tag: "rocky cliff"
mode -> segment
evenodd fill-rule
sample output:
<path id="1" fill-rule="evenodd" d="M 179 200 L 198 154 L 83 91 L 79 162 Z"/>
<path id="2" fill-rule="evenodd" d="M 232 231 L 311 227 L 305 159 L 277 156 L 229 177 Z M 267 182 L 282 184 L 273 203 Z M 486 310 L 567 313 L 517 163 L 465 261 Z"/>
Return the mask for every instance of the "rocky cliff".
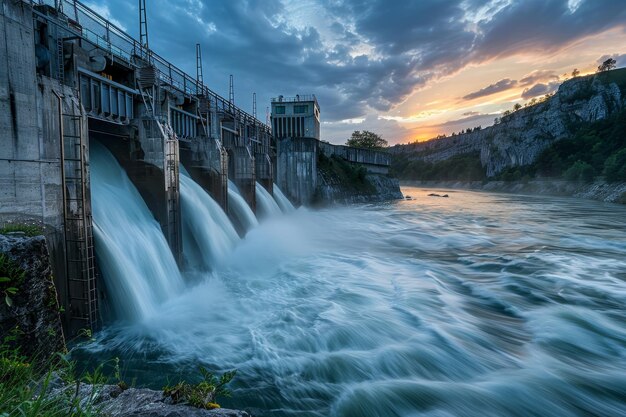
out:
<path id="1" fill-rule="evenodd" d="M 559 88 L 555 95 L 543 102 L 523 108 L 502 118 L 500 123 L 484 129 L 458 135 L 410 145 L 397 145 L 389 149 L 391 152 L 409 154 L 411 159 L 432 162 L 442 161 L 456 155 L 479 152 L 481 163 L 485 169 L 487 177 L 491 177 L 510 167 L 525 165 L 534 162 L 541 152 L 555 142 L 570 137 L 579 125 L 608 118 L 626 106 L 625 69 L 584 77 L 578 77 L 565 82 Z"/>

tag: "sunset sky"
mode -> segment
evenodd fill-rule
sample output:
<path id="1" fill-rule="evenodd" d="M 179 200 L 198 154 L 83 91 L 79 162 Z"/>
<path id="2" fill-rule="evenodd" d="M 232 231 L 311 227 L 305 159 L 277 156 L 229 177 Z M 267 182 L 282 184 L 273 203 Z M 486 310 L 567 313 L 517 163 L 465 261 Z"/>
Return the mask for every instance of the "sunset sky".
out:
<path id="1" fill-rule="evenodd" d="M 179 1 L 147 0 L 150 47 L 194 76 L 195 72 L 195 42 L 202 43 L 205 84 L 227 98 L 229 74 L 235 75 L 235 103 L 251 113 L 253 92 L 257 93 L 258 117 L 263 121 L 270 98 L 278 95 L 315 94 L 321 106 L 322 140 L 343 144 L 353 130 L 369 130 L 379 133 L 392 144 L 420 140 L 478 125 L 489 126 L 502 111 L 553 91 L 575 67 L 583 74 L 594 72 L 600 60 L 614 56 L 619 66 L 626 66 L 626 0 L 415 0 L 411 1 L 365 0 L 258 1 L 184 0 Z M 138 32 L 137 1 L 108 0 L 87 4 L 116 22 L 134 37 Z"/>

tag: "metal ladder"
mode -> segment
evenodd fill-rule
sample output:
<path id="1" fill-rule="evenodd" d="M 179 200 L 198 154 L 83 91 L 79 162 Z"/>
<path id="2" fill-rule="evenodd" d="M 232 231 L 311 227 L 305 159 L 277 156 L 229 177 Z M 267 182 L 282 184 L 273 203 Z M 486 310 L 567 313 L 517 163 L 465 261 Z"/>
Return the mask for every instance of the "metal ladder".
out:
<path id="1" fill-rule="evenodd" d="M 63 37 L 57 37 L 57 76 L 58 80 L 61 84 L 65 84 L 65 63 L 64 46 L 64 42 Z"/>
<path id="2" fill-rule="evenodd" d="M 180 216 L 179 181 L 179 150 L 178 141 L 175 134 L 170 126 L 166 124 L 163 127 L 166 135 L 165 142 L 165 156 L 166 160 L 165 167 L 165 175 L 167 198 L 168 219 L 175 224 L 179 223 Z M 168 228 L 168 240 L 173 248 L 174 254 L 180 254 L 182 235 L 181 237 L 178 228 Z"/>
<path id="3" fill-rule="evenodd" d="M 98 297 L 96 283 L 95 263 L 91 214 L 87 207 L 90 200 L 87 182 L 88 169 L 85 155 L 86 151 L 86 146 L 83 141 L 83 119 L 82 115 L 62 113 L 60 118 L 62 183 L 64 200 L 65 235 L 67 290 L 69 304 L 70 332 L 75 334 L 83 329 L 88 329 L 93 333 L 98 324 Z"/>

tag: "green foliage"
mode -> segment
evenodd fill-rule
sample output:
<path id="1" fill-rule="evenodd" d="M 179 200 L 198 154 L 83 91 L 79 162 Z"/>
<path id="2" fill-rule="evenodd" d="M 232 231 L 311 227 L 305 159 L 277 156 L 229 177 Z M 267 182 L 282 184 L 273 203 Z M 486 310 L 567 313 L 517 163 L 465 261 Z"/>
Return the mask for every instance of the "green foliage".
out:
<path id="1" fill-rule="evenodd" d="M 351 136 L 346 143 L 347 146 L 355 147 L 360 148 L 375 148 L 373 149 L 383 148 L 388 146 L 388 142 L 377 134 L 369 131 L 363 130 L 365 131 L 354 131 Z"/>
<path id="2" fill-rule="evenodd" d="M 13 297 L 18 291 L 18 287 L 24 282 L 25 272 L 9 258 L 6 254 L 0 253 L 0 293 L 4 295 L 4 300 L 8 307 L 13 307 Z"/>
<path id="3" fill-rule="evenodd" d="M 212 373 L 208 371 L 203 367 L 198 367 L 202 378 L 200 382 L 196 384 L 192 384 L 182 381 L 173 386 L 167 386 L 163 388 L 163 393 L 165 397 L 170 397 L 175 404 L 181 403 L 190 405 L 197 408 L 212 409 L 221 407 L 216 403 L 217 397 L 230 397 L 231 394 L 226 385 L 230 383 L 236 374 L 236 369 L 225 373 L 219 379 Z"/>
<path id="4" fill-rule="evenodd" d="M 593 181 L 595 175 L 595 171 L 593 167 L 589 164 L 585 162 L 578 160 L 571 166 L 565 171 L 563 175 L 565 179 L 572 181 L 580 181 L 589 182 Z"/>
<path id="5" fill-rule="evenodd" d="M 33 224 L 18 223 L 14 224 L 6 224 L 0 228 L 0 234 L 5 234 L 13 232 L 23 232 L 26 236 L 31 237 L 38 236 L 43 234 L 43 229 L 41 226 Z"/>
<path id="6" fill-rule="evenodd" d="M 318 157 L 318 169 L 326 175 L 336 179 L 340 183 L 345 185 L 358 191 L 367 192 L 373 192 L 373 187 L 367 179 L 366 176 L 368 171 L 363 166 L 352 164 L 345 160 L 334 155 L 329 158 L 321 152 Z"/>
<path id="7" fill-rule="evenodd" d="M 589 181 L 593 175 L 604 173 L 609 181 L 621 181 L 625 179 L 624 175 L 619 174 L 620 170 L 624 165 L 624 153 L 619 153 L 626 148 L 626 109 L 608 119 L 580 126 L 573 126 L 575 133 L 572 138 L 556 142 L 541 153 L 533 165 L 537 175 L 545 177 L 564 177 L 570 179 L 574 178 Z"/>
<path id="8" fill-rule="evenodd" d="M 622 181 L 626 181 L 626 147 L 614 153 L 605 161 L 604 168 L 604 175 L 606 176 L 606 180 L 610 182 Z"/>
<path id="9" fill-rule="evenodd" d="M 570 129 L 575 132 L 571 138 L 555 142 L 541 153 L 533 164 L 525 166 L 506 169 L 493 179 L 515 181 L 526 176 L 530 178 L 536 177 L 563 178 L 574 181 L 592 181 L 596 175 L 603 173 L 608 181 L 626 181 L 626 135 L 626 109 L 608 119 L 588 124 L 571 126 Z"/>
<path id="10" fill-rule="evenodd" d="M 390 170 L 390 174 L 401 179 L 429 181 L 481 181 L 485 179 L 485 171 L 480 162 L 480 158 L 478 153 L 470 153 L 453 156 L 449 159 L 437 162 L 427 162 L 420 160 L 411 160 L 407 155 L 393 155 Z"/>
<path id="11" fill-rule="evenodd" d="M 7 347 L 11 337 L 7 337 L 0 347 L 0 417 L 91 417 L 99 415 L 94 406 L 95 389 L 87 400 L 79 398 L 74 390 L 66 390 L 52 395 L 54 375 L 59 375 L 68 382 L 76 382 L 72 375 L 73 370 L 67 361 L 52 361 L 38 366 L 28 359 L 20 354 L 18 349 Z"/>

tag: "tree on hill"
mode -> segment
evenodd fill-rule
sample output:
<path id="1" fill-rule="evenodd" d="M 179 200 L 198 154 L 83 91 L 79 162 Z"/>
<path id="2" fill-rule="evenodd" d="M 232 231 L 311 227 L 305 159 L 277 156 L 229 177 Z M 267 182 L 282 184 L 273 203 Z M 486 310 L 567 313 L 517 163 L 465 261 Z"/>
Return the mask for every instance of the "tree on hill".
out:
<path id="1" fill-rule="evenodd" d="M 572 71 L 571 76 L 574 78 L 579 76 L 580 72 L 577 68 L 576 68 Z"/>
<path id="2" fill-rule="evenodd" d="M 365 131 L 354 131 L 351 136 L 351 137 L 346 143 L 347 146 L 362 148 L 383 148 L 388 146 L 388 142 L 381 137 L 377 134 L 369 131 L 363 130 Z"/>
<path id="3" fill-rule="evenodd" d="M 606 60 L 599 66 L 598 67 L 597 72 L 605 72 L 613 69 L 616 68 L 616 60 L 612 58 L 610 58 Z"/>

